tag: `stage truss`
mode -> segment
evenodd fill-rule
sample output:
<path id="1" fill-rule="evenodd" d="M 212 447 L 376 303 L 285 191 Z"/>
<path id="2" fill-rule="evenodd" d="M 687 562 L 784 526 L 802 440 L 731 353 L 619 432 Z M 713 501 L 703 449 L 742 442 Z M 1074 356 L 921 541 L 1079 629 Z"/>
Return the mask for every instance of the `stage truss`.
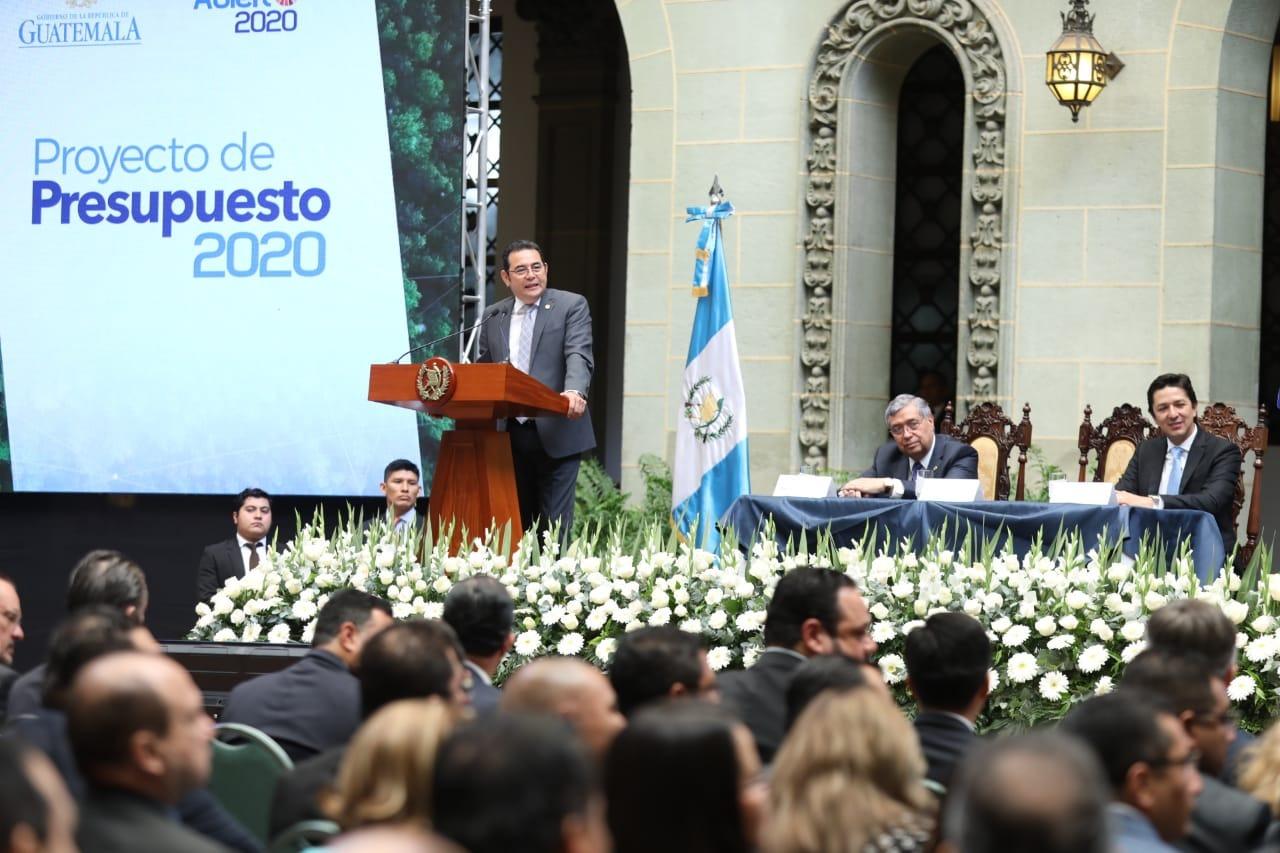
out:
<path id="1" fill-rule="evenodd" d="M 458 341 L 460 363 L 467 363 L 475 357 L 479 333 L 478 324 L 486 309 L 489 277 L 497 259 L 493 242 L 496 225 L 498 197 L 498 152 L 501 92 L 501 30 L 494 31 L 491 13 L 491 0 L 466 0 L 468 6 L 466 50 L 466 137 L 464 155 L 465 176 L 461 244 L 461 298 Z M 492 60 L 496 57 L 500 60 L 495 69 Z"/>

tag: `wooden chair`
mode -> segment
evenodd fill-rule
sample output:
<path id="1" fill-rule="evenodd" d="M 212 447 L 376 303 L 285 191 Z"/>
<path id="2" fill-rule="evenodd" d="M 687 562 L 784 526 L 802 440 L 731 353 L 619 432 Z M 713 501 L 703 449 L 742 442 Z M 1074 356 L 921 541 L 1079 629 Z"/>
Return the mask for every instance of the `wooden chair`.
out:
<path id="1" fill-rule="evenodd" d="M 1123 475 L 1139 444 L 1158 433 L 1157 427 L 1147 419 L 1140 408 L 1127 404 L 1123 404 L 1114 408 L 1112 414 L 1095 427 L 1091 423 L 1092 408 L 1087 404 L 1084 410 L 1084 420 L 1079 428 L 1078 447 L 1080 452 L 1078 482 L 1084 482 L 1087 475 L 1088 454 L 1092 450 L 1098 460 L 1093 482 L 1117 483 Z"/>
<path id="2" fill-rule="evenodd" d="M 1254 452 L 1254 473 L 1249 514 L 1246 523 L 1246 540 L 1238 552 L 1236 566 L 1241 571 L 1248 565 L 1258 542 L 1261 524 L 1261 487 L 1263 460 L 1269 437 L 1266 404 L 1259 405 L 1257 426 L 1250 427 L 1237 414 L 1234 408 L 1222 403 L 1215 403 L 1206 407 L 1200 414 L 1198 421 L 1199 427 L 1214 435 L 1230 441 L 1240 450 L 1242 460 L 1233 501 L 1233 529 L 1235 542 L 1226 543 L 1228 552 L 1238 539 L 1239 515 L 1244 503 L 1244 461 L 1249 450 Z"/>
<path id="3" fill-rule="evenodd" d="M 1029 403 L 1023 405 L 1021 422 L 1015 425 L 1005 414 L 998 404 L 991 402 L 981 403 L 974 407 L 958 428 L 954 423 L 953 405 L 948 402 L 938 432 L 968 443 L 979 454 L 978 477 L 982 484 L 984 495 L 991 496 L 996 500 L 1009 500 L 1011 489 L 1009 470 L 1009 458 L 1014 448 L 1018 448 L 1018 482 L 1015 500 L 1024 500 L 1027 454 L 1032 438 Z"/>

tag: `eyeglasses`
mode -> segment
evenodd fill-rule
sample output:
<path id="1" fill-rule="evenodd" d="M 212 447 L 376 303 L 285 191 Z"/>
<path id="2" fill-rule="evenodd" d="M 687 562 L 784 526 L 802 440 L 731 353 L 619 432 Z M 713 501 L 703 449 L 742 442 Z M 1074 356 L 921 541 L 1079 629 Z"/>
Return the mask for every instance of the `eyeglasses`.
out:
<path id="1" fill-rule="evenodd" d="M 518 277 L 524 277 L 530 274 L 539 275 L 545 270 L 545 264 L 539 262 L 526 266 L 524 265 L 516 267 L 511 270 L 512 274 Z"/>
<path id="2" fill-rule="evenodd" d="M 1201 756 L 1199 750 L 1190 750 L 1185 757 L 1177 758 L 1170 758 L 1166 757 L 1147 762 L 1150 767 L 1154 769 L 1169 768 L 1184 768 L 1197 766 Z"/>
<path id="3" fill-rule="evenodd" d="M 1239 716 L 1233 709 L 1229 709 L 1217 714 L 1197 714 L 1191 718 L 1191 722 L 1203 725 L 1228 727 L 1233 725 L 1239 720 Z"/>
<path id="4" fill-rule="evenodd" d="M 908 431 L 915 433 L 919 430 L 923 423 L 922 419 L 915 419 L 890 427 L 889 431 L 894 437 L 899 437 Z"/>

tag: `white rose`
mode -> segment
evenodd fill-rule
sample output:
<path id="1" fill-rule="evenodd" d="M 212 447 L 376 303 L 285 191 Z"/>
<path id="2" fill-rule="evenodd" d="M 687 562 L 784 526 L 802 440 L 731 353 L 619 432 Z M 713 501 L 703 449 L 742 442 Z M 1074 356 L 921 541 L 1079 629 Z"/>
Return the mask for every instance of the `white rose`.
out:
<path id="1" fill-rule="evenodd" d="M 723 592 L 718 588 L 713 587 L 707 591 L 704 601 L 707 605 L 713 607 L 717 606 L 723 601 Z"/>
<path id="2" fill-rule="evenodd" d="M 870 609 L 870 613 L 874 618 L 879 620 L 888 618 L 890 614 L 889 609 L 881 602 L 876 602 Z"/>
<path id="3" fill-rule="evenodd" d="M 681 622 L 680 626 L 680 630 L 690 633 L 699 634 L 701 633 L 703 627 L 699 619 L 693 618 Z"/>
<path id="4" fill-rule="evenodd" d="M 322 539 L 309 539 L 304 541 L 303 546 L 303 555 L 309 562 L 316 562 L 325 554 L 327 547 L 326 541 Z"/>
<path id="5" fill-rule="evenodd" d="M 567 630 L 574 631 L 579 627 L 579 620 L 573 613 L 566 613 L 560 620 L 560 625 L 567 629 Z"/>
<path id="6" fill-rule="evenodd" d="M 444 575 L 440 575 L 431 585 L 433 590 L 437 593 L 442 595 L 448 592 L 452 585 L 452 583 L 448 577 Z"/>
<path id="7" fill-rule="evenodd" d="M 976 618 L 982 611 L 982 605 L 981 601 L 974 599 L 967 599 L 963 605 L 963 611 L 968 615 Z"/>
<path id="8" fill-rule="evenodd" d="M 1259 634 L 1270 632 L 1275 625 L 1276 620 L 1270 615 L 1265 614 L 1255 619 L 1251 624 L 1252 629 Z"/>
<path id="9" fill-rule="evenodd" d="M 1035 630 L 1043 637 L 1051 636 L 1055 632 L 1057 627 L 1056 622 L 1052 616 L 1043 616 L 1034 623 Z"/>
<path id="10" fill-rule="evenodd" d="M 547 592 L 553 595 L 560 594 L 562 587 L 559 581 L 554 578 L 546 578 L 544 585 Z"/>
<path id="11" fill-rule="evenodd" d="M 532 617 L 526 616 L 522 621 L 523 626 L 527 629 L 534 629 L 536 626 L 536 620 Z"/>
<path id="12" fill-rule="evenodd" d="M 395 554 L 394 549 L 387 547 L 381 547 L 376 550 L 374 561 L 374 566 L 381 570 L 379 577 L 384 585 L 388 584 L 392 573 L 387 570 L 395 563 Z"/>
<path id="13" fill-rule="evenodd" d="M 1107 576 L 1109 580 L 1115 583 L 1119 583 L 1128 578 L 1131 572 L 1130 568 L 1122 563 L 1115 563 L 1107 569 Z"/>
<path id="14" fill-rule="evenodd" d="M 1080 590 L 1071 590 L 1066 597 L 1066 603 L 1069 608 L 1073 610 L 1080 610 L 1086 607 L 1090 602 L 1090 596 L 1086 593 Z"/>
<path id="15" fill-rule="evenodd" d="M 684 588 L 680 588 L 674 592 L 673 597 L 677 604 L 687 604 L 690 599 L 689 593 Z"/>
<path id="16" fill-rule="evenodd" d="M 1144 597 L 1143 602 L 1145 607 L 1150 611 L 1154 611 L 1159 609 L 1167 604 L 1167 599 L 1162 595 L 1153 590 L 1149 590 Z"/>
<path id="17" fill-rule="evenodd" d="M 237 641 L 238 637 L 237 633 L 232 628 L 223 628 L 215 634 L 212 638 L 214 642 L 232 642 Z"/>
<path id="18" fill-rule="evenodd" d="M 1241 624 L 1249 616 L 1249 609 L 1246 603 L 1235 600 L 1224 601 L 1221 608 L 1226 616 L 1235 624 Z"/>
<path id="19" fill-rule="evenodd" d="M 1068 614 L 1058 619 L 1059 624 L 1064 630 L 1073 631 L 1078 627 L 1079 623 L 1078 619 L 1074 615 Z"/>
<path id="20" fill-rule="evenodd" d="M 721 630 L 727 625 L 728 617 L 724 610 L 715 610 L 708 619 L 708 626 L 713 630 Z"/>
<path id="21" fill-rule="evenodd" d="M 244 623 L 246 617 L 244 611 L 236 608 L 230 615 L 230 620 L 233 625 L 240 625 Z"/>
<path id="22" fill-rule="evenodd" d="M 1271 574 L 1268 578 L 1268 596 L 1273 601 L 1280 602 L 1280 574 Z"/>
<path id="23" fill-rule="evenodd" d="M 221 593 L 217 593 L 212 600 L 212 613 L 219 616 L 228 615 L 235 609 L 234 604 L 229 597 Z"/>
<path id="24" fill-rule="evenodd" d="M 1002 616 L 993 621 L 990 625 L 991 630 L 999 634 L 1001 634 L 1008 630 L 1013 624 L 1011 620 L 1007 617 Z"/>
<path id="25" fill-rule="evenodd" d="M 657 589 L 653 594 L 650 600 L 651 605 L 656 609 L 667 608 L 670 603 L 670 599 L 667 593 Z"/>
<path id="26" fill-rule="evenodd" d="M 414 597 L 414 592 L 412 588 L 406 586 L 399 589 L 398 600 L 401 602 L 407 603 L 412 601 Z"/>
<path id="27" fill-rule="evenodd" d="M 211 613 L 211 609 L 208 604 L 204 602 L 201 602 L 196 605 L 195 611 L 198 616 L 205 616 Z"/>
<path id="28" fill-rule="evenodd" d="M 290 576 L 285 582 L 284 584 L 286 592 L 292 595 L 298 595 L 302 589 L 302 584 L 296 577 Z"/>
<path id="29" fill-rule="evenodd" d="M 1104 620 L 1097 618 L 1091 622 L 1090 631 L 1096 636 L 1104 642 L 1109 642 L 1114 638 L 1114 633 Z"/>

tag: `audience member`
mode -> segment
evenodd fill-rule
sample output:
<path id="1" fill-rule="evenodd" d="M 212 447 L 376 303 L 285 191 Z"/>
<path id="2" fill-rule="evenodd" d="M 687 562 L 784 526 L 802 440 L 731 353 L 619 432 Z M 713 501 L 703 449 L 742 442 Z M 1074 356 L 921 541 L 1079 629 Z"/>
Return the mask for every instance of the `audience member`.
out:
<path id="1" fill-rule="evenodd" d="M 0 850 L 9 853 L 73 853 L 77 850 L 75 839 L 77 808 L 54 766 L 40 751 L 16 739 L 0 740 Z"/>
<path id="2" fill-rule="evenodd" d="M 378 633 L 364 644 L 356 670 L 360 686 L 362 719 L 367 720 L 382 707 L 400 699 L 417 699 L 435 696 L 458 707 L 466 706 L 466 695 L 462 685 L 464 672 L 461 662 L 463 655 L 455 634 L 445 623 L 435 620 L 415 619 L 395 624 Z M 346 750 L 344 744 L 332 747 L 299 764 L 279 779 L 273 799 L 269 829 L 272 837 L 298 822 L 324 817 L 317 798 L 333 784 Z"/>
<path id="3" fill-rule="evenodd" d="M 874 690 L 856 690 L 820 695 L 802 713 L 780 749 L 772 770 L 771 808 L 762 846 L 765 853 L 825 853 L 829 851 L 926 851 L 932 836 L 936 804 L 923 785 L 926 765 L 912 727 L 892 703 Z"/>
<path id="4" fill-rule="evenodd" d="M 1198 429 L 1196 395 L 1189 376 L 1167 373 L 1154 378 L 1147 391 L 1148 410 L 1156 422 L 1160 435 L 1143 441 L 1137 448 L 1116 486 L 1116 499 L 1119 504 L 1160 509 L 1193 509 L 1207 512 L 1215 517 L 1227 551 L 1231 552 L 1236 546 L 1233 505 L 1236 485 L 1241 473 L 1241 453 L 1234 443 Z"/>
<path id="5" fill-rule="evenodd" d="M 406 533 L 415 526 L 420 532 L 425 521 L 416 513 L 416 503 L 421 492 L 420 479 L 421 474 L 418 465 L 407 459 L 395 459 L 385 467 L 383 481 L 380 485 L 380 489 L 385 498 L 387 508 L 379 517 L 397 533 Z M 370 518 L 364 525 L 366 529 L 371 525 L 374 519 Z"/>
<path id="6" fill-rule="evenodd" d="M 536 714 L 497 713 L 460 727 L 444 740 L 438 752 L 433 783 L 433 811 L 436 831 L 473 853 L 603 853 L 610 849 L 603 799 L 596 783 L 592 763 L 562 721 Z M 664 816 L 655 813 L 653 819 L 660 822 Z"/>
<path id="7" fill-rule="evenodd" d="M 119 552 L 108 550 L 94 550 L 83 556 L 71 572 L 66 601 L 66 610 L 69 615 L 85 605 L 100 604 L 118 608 L 134 625 L 144 625 L 149 596 L 145 577 L 137 564 Z M 10 691 L 7 712 L 9 718 L 36 713 L 43 703 L 42 699 L 45 665 L 41 664 L 26 672 L 15 681 Z"/>
<path id="8" fill-rule="evenodd" d="M 184 795 L 206 784 L 210 771 L 213 724 L 204 710 L 202 694 L 183 667 L 161 655 L 120 651 L 92 660 L 75 678 L 68 704 L 68 731 L 76 761 L 89 787 L 82 809 L 77 840 L 86 851 L 148 853 L 219 851 L 225 849 L 172 819 L 171 810 Z"/>
<path id="9" fill-rule="evenodd" d="M 908 687 L 920 708 L 914 723 L 928 766 L 927 777 L 945 788 L 949 786 L 955 766 L 976 741 L 975 722 L 985 705 L 989 691 L 989 671 L 992 661 L 991 643 L 983 626 L 976 620 L 962 612 L 946 612 L 931 615 L 923 625 L 910 632 L 905 639 L 905 657 Z"/>
<path id="10" fill-rule="evenodd" d="M 840 495 L 848 497 L 866 497 L 875 496 L 915 498 L 917 478 L 921 476 L 956 479 L 977 479 L 978 454 L 975 449 L 963 441 L 936 433 L 933 413 L 928 402 L 912 394 L 901 394 L 894 398 L 886 408 L 884 420 L 892 439 L 876 450 L 872 465 L 861 476 L 846 483 L 840 489 Z"/>
<path id="11" fill-rule="evenodd" d="M 329 853 L 467 853 L 459 847 L 438 835 L 419 829 L 402 826 L 394 827 L 375 825 L 341 835 L 323 849 Z"/>
<path id="12" fill-rule="evenodd" d="M 480 714 L 490 713 L 496 709 L 501 691 L 491 683 L 500 665 L 514 644 L 514 603 L 506 587 L 494 577 L 479 575 L 461 581 L 453 586 L 445 599 L 442 618 L 456 633 L 465 653 L 463 664 L 467 671 L 467 689 L 473 709 Z"/>
<path id="13" fill-rule="evenodd" d="M 839 654 L 813 656 L 800 664 L 794 672 L 786 689 L 786 728 L 789 732 L 801 714 L 815 698 L 827 692 L 841 693 L 863 687 L 875 687 L 871 677 L 871 666 Z M 879 681 L 880 688 L 884 688 L 884 683 Z M 888 690 L 884 689 L 884 694 L 888 697 Z"/>
<path id="14" fill-rule="evenodd" d="M 1273 722 L 1262 736 L 1258 738 L 1243 759 L 1239 781 L 1240 788 L 1266 804 L 1270 808 L 1273 818 L 1280 818 L 1280 723 Z"/>
<path id="15" fill-rule="evenodd" d="M 21 605 L 15 583 L 6 575 L 0 572 L 0 722 L 5 718 L 9 692 L 19 675 L 13 668 L 15 648 L 16 643 L 24 639 Z"/>
<path id="16" fill-rule="evenodd" d="M 708 664 L 705 644 L 701 636 L 667 624 L 667 626 L 641 628 L 624 634 L 619 640 L 610 665 L 609 678 L 616 693 L 619 710 L 628 718 L 647 703 L 669 697 L 695 697 L 719 701 L 716 677 Z"/>
<path id="17" fill-rule="evenodd" d="M 197 572 L 197 601 L 208 601 L 230 578 L 243 578 L 247 571 L 257 567 L 268 546 L 266 539 L 272 525 L 272 509 L 268 493 L 259 488 L 245 488 L 234 499 L 232 518 L 236 533 L 233 537 L 205 547 L 199 562 Z"/>
<path id="18" fill-rule="evenodd" d="M 1111 849 L 1107 826 L 1107 785 L 1096 757 L 1076 739 L 1057 733 L 1037 732 L 1003 738 L 975 746 L 961 763 L 947 801 L 943 853 L 1108 853 Z"/>
<path id="19" fill-rule="evenodd" d="M 1227 684 L 1237 676 L 1236 627 L 1217 605 L 1195 598 L 1175 600 L 1153 612 L 1147 623 L 1147 640 L 1149 647 L 1177 654 L 1195 654 L 1207 657 L 1219 678 Z M 1220 778 L 1228 784 L 1234 784 L 1241 756 L 1254 739 L 1253 735 L 1238 729 L 1233 725 L 1237 733 L 1229 745 L 1226 765 Z"/>
<path id="20" fill-rule="evenodd" d="M 1082 740 L 1100 761 L 1112 792 L 1107 814 L 1114 850 L 1118 853 L 1156 853 L 1175 850 L 1170 845 L 1182 839 L 1189 831 L 1191 810 L 1202 787 L 1201 777 L 1195 768 L 1197 757 L 1194 745 L 1175 715 L 1156 699 L 1135 691 L 1121 691 L 1090 699 L 1074 707 L 1061 724 L 1059 730 Z"/>
<path id="21" fill-rule="evenodd" d="M 611 742 L 627 723 L 618 709 L 616 695 L 609 681 L 599 670 L 579 659 L 566 657 L 545 657 L 533 661 L 518 669 L 506 683 L 499 709 L 509 713 L 534 713 L 558 717 L 568 723 L 592 756 L 601 762 Z"/>
<path id="22" fill-rule="evenodd" d="M 435 759 L 440 742 L 452 730 L 458 719 L 460 709 L 437 696 L 426 699 L 398 700 L 383 707 L 373 714 L 353 737 L 340 765 L 333 794 L 325 800 L 325 810 L 345 831 L 373 825 L 391 825 L 426 830 L 431 824 L 431 783 Z"/>
<path id="23" fill-rule="evenodd" d="M 616 853 L 647 853 L 661 849 L 665 853 L 746 853 L 757 846 L 768 792 L 751 733 L 726 711 L 706 702 L 669 700 L 642 708 L 612 743 L 605 762 L 604 781 L 608 819 Z"/>
<path id="24" fill-rule="evenodd" d="M 1190 833 L 1179 846 L 1192 851 L 1251 851 L 1260 844 L 1271 820 L 1269 809 L 1259 800 L 1216 779 L 1226 762 L 1228 748 L 1235 735 L 1234 722 L 1225 685 L 1215 674 L 1213 666 L 1204 657 L 1188 654 L 1178 655 L 1150 648 L 1133 659 L 1126 668 L 1120 685 L 1122 691 L 1136 691 L 1157 697 L 1174 712 L 1198 753 L 1203 785 L 1192 812 Z"/>
<path id="25" fill-rule="evenodd" d="M 918 374 L 916 395 L 927 403 L 936 423 L 941 422 L 944 416 L 946 403 L 953 397 L 954 391 L 951 385 L 939 371 L 928 369 Z"/>
<path id="26" fill-rule="evenodd" d="M 219 721 L 251 725 L 274 739 L 296 763 L 348 741 L 361 723 L 360 685 L 352 671 L 366 642 L 393 622 L 390 605 L 382 599 L 354 588 L 336 591 L 318 612 L 311 651 L 291 667 L 242 682 L 232 690 Z"/>
<path id="27" fill-rule="evenodd" d="M 735 711 L 752 732 L 762 760 L 767 763 L 771 761 L 786 731 L 786 690 L 794 671 L 809 657 L 837 652 L 857 660 L 867 660 L 878 648 L 870 635 L 871 619 L 867 605 L 853 580 L 843 573 L 831 569 L 800 567 L 788 572 L 779 580 L 768 608 L 764 630 L 765 648 L 756 662 L 746 670 L 722 674 L 718 681 L 723 700 L 730 709 Z"/>

